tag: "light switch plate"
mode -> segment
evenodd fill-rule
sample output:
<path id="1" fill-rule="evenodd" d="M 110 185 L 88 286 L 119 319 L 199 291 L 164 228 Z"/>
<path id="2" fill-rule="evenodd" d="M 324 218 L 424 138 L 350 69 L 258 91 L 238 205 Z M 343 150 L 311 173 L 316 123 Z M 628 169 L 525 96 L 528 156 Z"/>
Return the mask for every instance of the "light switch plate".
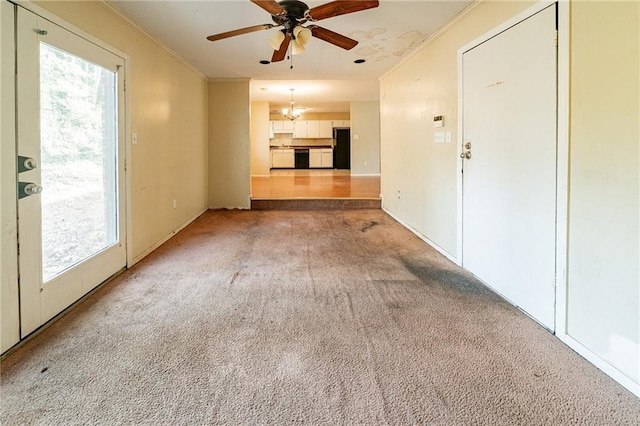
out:
<path id="1" fill-rule="evenodd" d="M 138 142 L 138 138 L 137 133 L 132 133 L 131 139 L 131 143 L 133 144 L 137 144 Z"/>
<path id="2" fill-rule="evenodd" d="M 446 132 L 445 135 L 445 143 L 451 143 L 452 141 L 452 136 L 451 132 Z"/>
<path id="3" fill-rule="evenodd" d="M 436 143 L 444 143 L 445 141 L 445 133 L 443 132 L 436 132 L 434 135 L 435 144 Z"/>

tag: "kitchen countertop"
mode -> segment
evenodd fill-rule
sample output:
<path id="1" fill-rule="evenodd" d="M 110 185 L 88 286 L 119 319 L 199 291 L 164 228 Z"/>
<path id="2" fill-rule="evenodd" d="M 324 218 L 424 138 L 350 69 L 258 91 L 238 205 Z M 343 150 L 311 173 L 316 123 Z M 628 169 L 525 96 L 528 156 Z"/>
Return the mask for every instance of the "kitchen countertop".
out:
<path id="1" fill-rule="evenodd" d="M 304 146 L 293 145 L 289 146 L 270 146 L 270 149 L 278 150 L 279 149 L 330 149 L 334 148 L 330 145 L 324 145 Z"/>

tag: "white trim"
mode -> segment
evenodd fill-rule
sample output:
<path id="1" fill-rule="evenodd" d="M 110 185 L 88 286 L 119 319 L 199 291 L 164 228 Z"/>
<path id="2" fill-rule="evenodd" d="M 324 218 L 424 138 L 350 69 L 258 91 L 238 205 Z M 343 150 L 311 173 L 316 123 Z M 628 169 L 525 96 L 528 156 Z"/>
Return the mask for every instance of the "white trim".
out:
<path id="1" fill-rule="evenodd" d="M 350 176 L 361 177 L 379 177 L 381 176 L 380 173 L 376 173 L 378 174 L 350 174 Z"/>
<path id="2" fill-rule="evenodd" d="M 555 329 L 557 335 L 564 336 L 566 332 L 567 298 L 568 234 L 569 212 L 568 194 L 569 188 L 569 133 L 570 109 L 570 2 L 558 1 L 558 37 L 557 60 L 557 147 L 556 232 L 556 276 Z"/>
<path id="3" fill-rule="evenodd" d="M 456 250 L 456 254 L 459 261 L 459 265 L 463 265 L 463 236 L 462 232 L 463 226 L 463 161 L 461 157 L 463 145 L 463 118 L 463 56 L 459 49 L 457 55 L 457 133 L 456 140 L 457 144 L 456 151 L 456 184 L 457 196 L 456 203 L 457 207 L 456 218 L 456 241 L 457 245 Z"/>
<path id="4" fill-rule="evenodd" d="M 461 266 L 456 257 L 449 253 L 441 247 L 431 240 L 422 234 L 412 226 L 406 223 L 399 218 L 384 207 L 382 207 L 382 210 L 400 224 L 411 232 L 430 246 L 455 264 Z"/>
<path id="5" fill-rule="evenodd" d="M 125 14 L 108 0 L 98 1 L 97 3 L 123 20 L 150 39 L 167 52 L 185 65 L 203 79 L 207 79 L 207 76 L 175 51 L 158 39 L 152 35 L 139 24 L 130 17 Z"/>
<path id="6" fill-rule="evenodd" d="M 131 98 L 129 95 L 131 89 L 130 68 L 130 63 L 128 55 L 124 65 L 125 85 L 124 91 L 125 99 L 125 182 L 125 204 L 126 226 L 126 264 L 128 269 L 135 263 L 133 259 L 133 225 L 132 202 L 132 169 L 131 165 L 132 161 L 131 125 L 132 115 Z"/>
<path id="7" fill-rule="evenodd" d="M 162 245 L 205 213 L 209 209 L 205 208 L 200 210 L 197 214 L 189 219 L 172 231 L 170 233 L 134 258 L 132 260 L 131 264 L 127 265 L 130 267 L 144 258 Z"/>
<path id="8" fill-rule="evenodd" d="M 640 385 L 612 365 L 601 357 L 579 342 L 566 334 L 565 334 L 561 336 L 557 336 L 560 340 L 589 362 L 591 363 L 603 372 L 635 395 L 640 397 Z"/>

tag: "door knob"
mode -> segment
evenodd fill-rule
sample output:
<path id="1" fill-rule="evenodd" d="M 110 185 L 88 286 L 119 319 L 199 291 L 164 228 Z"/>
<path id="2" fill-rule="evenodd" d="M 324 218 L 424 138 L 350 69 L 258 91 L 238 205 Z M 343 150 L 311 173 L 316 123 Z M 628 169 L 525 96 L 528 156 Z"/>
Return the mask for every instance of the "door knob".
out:
<path id="1" fill-rule="evenodd" d="M 43 188 L 39 185 L 34 183 L 28 182 L 19 182 L 18 194 L 20 199 L 27 197 L 32 195 L 41 193 Z"/>
<path id="2" fill-rule="evenodd" d="M 37 168 L 37 162 L 34 158 L 21 156 L 18 156 L 18 171 L 19 173 L 31 170 Z"/>
<path id="3" fill-rule="evenodd" d="M 471 143 L 472 142 L 468 141 L 464 144 L 464 148 L 467 149 L 471 149 Z"/>
<path id="4" fill-rule="evenodd" d="M 465 159 L 470 159 L 471 157 L 471 152 L 469 151 L 467 151 L 460 154 L 460 158 Z"/>

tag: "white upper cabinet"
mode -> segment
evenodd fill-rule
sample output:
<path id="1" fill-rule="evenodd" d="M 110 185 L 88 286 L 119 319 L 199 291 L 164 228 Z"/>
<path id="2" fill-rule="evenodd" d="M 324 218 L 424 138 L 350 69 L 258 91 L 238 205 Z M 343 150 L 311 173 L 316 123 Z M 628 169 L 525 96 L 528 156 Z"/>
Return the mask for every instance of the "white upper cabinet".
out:
<path id="1" fill-rule="evenodd" d="M 331 121 L 332 128 L 346 128 L 350 127 L 350 120 L 335 120 Z"/>
<path id="2" fill-rule="evenodd" d="M 273 133 L 293 133 L 294 131 L 294 122 L 289 120 L 275 120 L 271 121 L 271 126 Z"/>
<path id="3" fill-rule="evenodd" d="M 295 122 L 293 133 L 293 138 L 329 139 L 333 137 L 332 126 L 333 121 L 325 120 L 300 120 Z"/>
<path id="4" fill-rule="evenodd" d="M 328 120 L 323 120 L 318 122 L 319 124 L 319 138 L 332 138 L 333 136 L 333 129 L 332 122 Z"/>

